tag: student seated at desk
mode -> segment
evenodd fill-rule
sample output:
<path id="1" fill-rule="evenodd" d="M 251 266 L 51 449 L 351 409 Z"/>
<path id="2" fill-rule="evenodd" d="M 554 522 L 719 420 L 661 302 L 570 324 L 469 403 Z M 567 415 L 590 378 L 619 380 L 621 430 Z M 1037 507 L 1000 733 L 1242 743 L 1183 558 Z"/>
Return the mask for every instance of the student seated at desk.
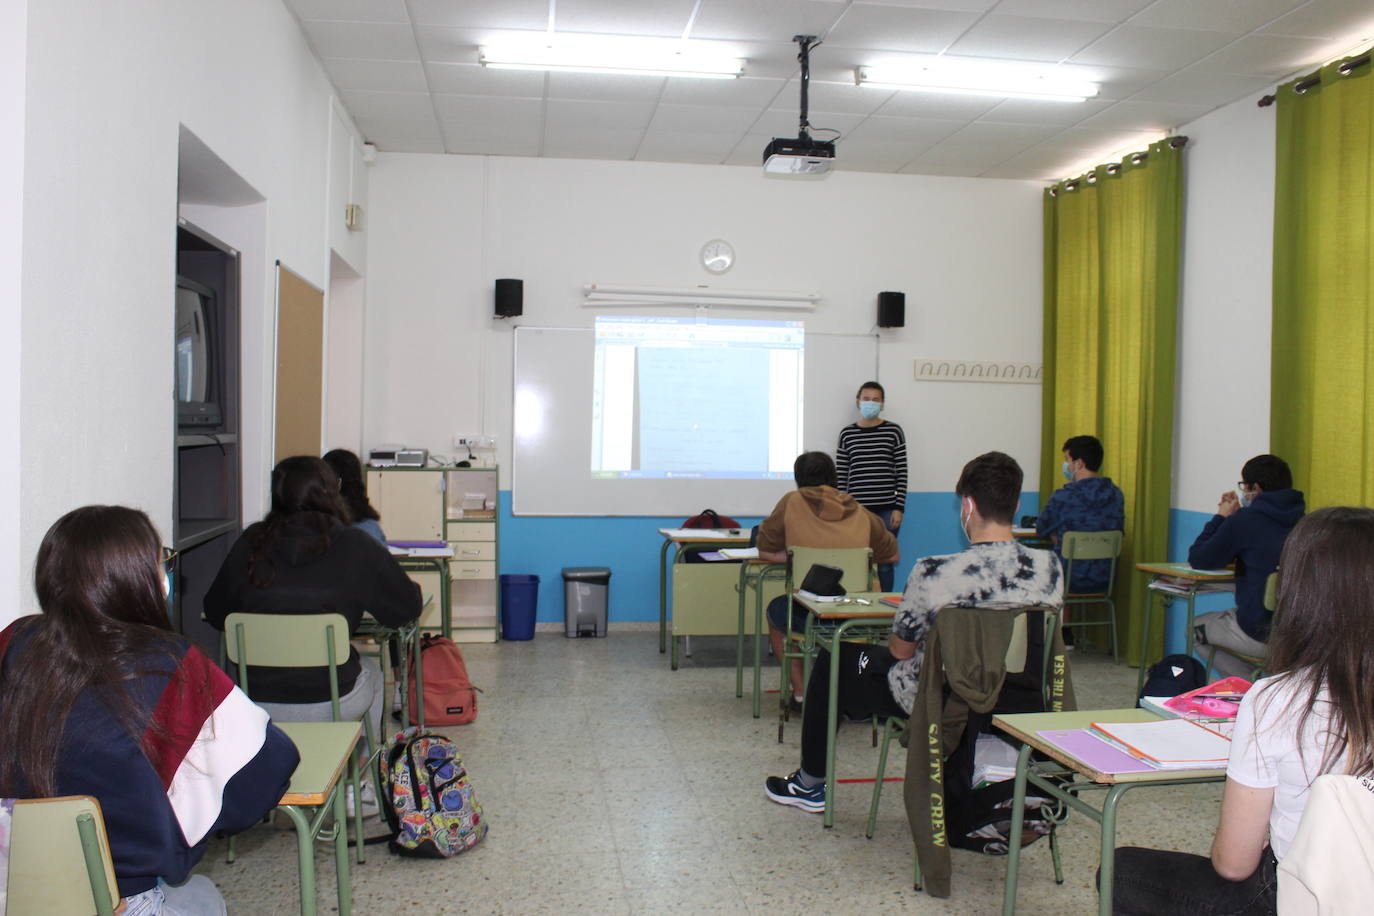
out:
<path id="1" fill-rule="evenodd" d="M 1263 604 L 1267 577 L 1275 571 L 1285 539 L 1306 510 L 1303 493 L 1293 488 L 1292 474 L 1286 462 L 1273 455 L 1259 455 L 1244 463 L 1238 490 L 1223 492 L 1215 514 L 1189 549 L 1188 563 L 1196 569 L 1217 569 L 1236 562 L 1236 608 L 1200 616 L 1194 621 L 1198 644 L 1217 646 L 1213 665 L 1221 675 L 1248 675 L 1252 666 L 1232 655 L 1231 651 L 1254 657 L 1265 656 L 1271 616 Z"/>
<path id="2" fill-rule="evenodd" d="M 411 581 L 385 547 L 363 531 L 350 525 L 350 515 L 340 496 L 337 478 L 322 458 L 297 456 L 283 459 L 271 473 L 271 509 L 263 520 L 250 526 L 234 545 L 203 599 L 207 622 L 222 631 L 227 615 L 236 611 L 291 614 L 338 613 L 346 617 L 352 636 L 366 611 L 385 626 L 399 626 L 418 618 L 422 606 L 419 587 Z M 331 719 L 328 672 L 323 668 L 256 668 L 249 666 L 249 686 L 256 701 L 281 721 L 327 721 Z M 338 670 L 342 718 L 359 719 L 366 711 L 376 723 L 382 712 L 382 673 L 373 658 L 363 664 L 355 648 Z"/>
<path id="3" fill-rule="evenodd" d="M 386 545 L 386 538 L 380 523 L 380 515 L 368 500 L 361 462 L 357 455 L 347 449 L 333 449 L 322 457 L 338 477 L 340 494 L 349 511 L 353 526 L 364 531 L 382 544 Z"/>
<path id="4" fill-rule="evenodd" d="M 1374 771 L 1374 581 L 1374 509 L 1337 507 L 1318 510 L 1297 523 L 1287 540 L 1279 563 L 1278 606 L 1270 663 L 1274 675 L 1259 680 L 1242 700 L 1233 736 L 1217 831 L 1209 858 L 1185 853 L 1125 847 L 1116 850 L 1113 912 L 1120 914 L 1273 914 L 1276 910 L 1276 869 L 1293 840 L 1314 779 L 1324 773 L 1368 774 Z M 1351 900 L 1351 912 L 1362 911 L 1365 905 Z"/>
<path id="5" fill-rule="evenodd" d="M 775 563 L 787 562 L 787 549 L 800 546 L 819 549 L 871 547 L 876 563 L 895 563 L 900 559 L 896 539 L 878 516 L 863 507 L 850 495 L 836 490 L 836 468 L 830 456 L 822 452 L 805 452 L 794 461 L 794 478 L 798 489 L 783 497 L 759 527 L 757 543 L 760 558 Z M 770 642 L 775 658 L 782 658 L 787 622 L 788 597 L 782 594 L 770 602 L 767 610 Z M 792 686 L 794 706 L 800 708 L 803 690 L 801 659 L 793 659 L 789 677 Z M 805 630 L 807 614 L 803 608 L 793 606 L 792 630 L 799 633 Z M 870 585 L 848 583 L 849 590 L 864 592 Z M 795 570 L 793 575 L 799 583 L 807 570 Z"/>
<path id="6" fill-rule="evenodd" d="M 1036 532 L 1054 543 L 1055 553 L 1062 558 L 1062 538 L 1066 531 L 1100 532 L 1124 530 L 1124 496 L 1111 479 L 1098 475 L 1105 455 L 1101 442 L 1095 436 L 1081 435 L 1068 438 L 1062 446 L 1063 460 L 1061 471 L 1068 482 L 1053 494 L 1036 520 Z M 1065 586 L 1068 593 L 1092 593 L 1105 591 L 1110 573 L 1110 560 L 1086 560 L 1075 563 L 1073 581 Z"/>
<path id="7" fill-rule="evenodd" d="M 167 611 L 166 551 L 144 512 L 119 506 L 89 506 L 68 512 L 49 529 L 38 550 L 34 582 L 42 614 L 22 617 L 0 633 L 0 797 L 94 796 L 100 803 L 117 881 L 128 914 L 225 914 L 225 904 L 214 884 L 204 876 L 188 877 L 214 831 L 236 832 L 253 825 L 279 802 L 300 759 L 294 744 L 197 647 L 171 631 Z"/>
<path id="8" fill-rule="evenodd" d="M 1013 539 L 1012 522 L 1020 497 L 1023 473 L 1014 459 L 1000 452 L 989 452 L 966 463 L 954 492 L 960 497 L 960 526 L 970 545 L 959 553 L 918 559 L 907 581 L 887 647 L 845 644 L 840 650 L 837 704 L 839 711 L 855 719 L 873 715 L 909 717 L 915 700 L 929 627 L 938 610 L 950 604 L 993 608 L 1038 605 L 1062 608 L 1063 578 L 1059 562 L 1051 552 L 1026 547 Z M 823 812 L 830 656 L 822 651 L 812 668 L 803 714 L 800 768 L 788 777 L 768 777 L 765 787 L 770 800 L 816 813 Z"/>

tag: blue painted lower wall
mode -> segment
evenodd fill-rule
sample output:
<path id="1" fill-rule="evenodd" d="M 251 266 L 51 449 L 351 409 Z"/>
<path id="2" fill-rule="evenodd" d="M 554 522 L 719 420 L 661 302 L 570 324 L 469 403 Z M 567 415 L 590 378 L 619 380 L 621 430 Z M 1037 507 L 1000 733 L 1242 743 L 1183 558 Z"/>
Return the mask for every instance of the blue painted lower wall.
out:
<path id="1" fill-rule="evenodd" d="M 609 620 L 625 622 L 658 620 L 658 566 L 661 538 L 655 533 L 658 528 L 675 527 L 684 520 L 680 517 L 576 517 L 512 516 L 510 490 L 499 493 L 500 525 L 500 573 L 532 574 L 539 576 L 537 622 L 555 622 L 564 620 L 561 569 L 576 566 L 604 566 L 611 569 Z M 959 527 L 958 500 L 952 492 L 918 493 L 909 493 L 899 543 L 901 554 L 895 581 L 901 585 L 918 557 L 957 551 L 966 543 Z M 1024 493 L 1016 517 L 1038 511 L 1038 491 Z M 744 526 L 758 524 L 762 518 L 734 516 Z"/>
<path id="2" fill-rule="evenodd" d="M 1207 522 L 1213 517 L 1212 513 L 1175 509 L 1171 509 L 1169 520 L 1169 562 L 1186 562 L 1189 549 Z M 1171 604 L 1166 620 L 1166 653 L 1180 653 L 1185 645 L 1186 605 L 1181 601 L 1176 601 Z M 1229 593 L 1213 593 L 1199 596 L 1195 599 L 1195 614 L 1199 615 L 1235 607 L 1234 596 Z"/>

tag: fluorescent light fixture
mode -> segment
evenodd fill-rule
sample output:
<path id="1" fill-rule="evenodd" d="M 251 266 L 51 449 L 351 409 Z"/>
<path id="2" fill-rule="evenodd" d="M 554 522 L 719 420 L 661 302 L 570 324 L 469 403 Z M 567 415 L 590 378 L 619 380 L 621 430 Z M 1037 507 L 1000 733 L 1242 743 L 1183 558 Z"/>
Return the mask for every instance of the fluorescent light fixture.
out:
<path id="1" fill-rule="evenodd" d="M 508 33 L 484 43 L 478 51 L 481 65 L 494 69 L 553 71 L 723 79 L 738 78 L 743 71 L 743 60 L 731 54 L 729 46 L 705 41 L 624 36 L 534 33 Z"/>
<path id="2" fill-rule="evenodd" d="M 1080 102 L 1098 94 L 1097 84 L 1043 68 L 992 61 L 984 62 L 965 59 L 935 58 L 926 64 L 904 65 L 899 64 L 855 68 L 856 84 L 875 88 L 1055 101 Z"/>
<path id="3" fill-rule="evenodd" d="M 676 288 L 651 286 L 634 286 L 590 283 L 584 286 L 585 306 L 610 306 L 728 306 L 740 308 L 774 308 L 812 310 L 821 298 L 819 294 L 782 291 L 748 290 L 732 290 L 703 287 Z"/>

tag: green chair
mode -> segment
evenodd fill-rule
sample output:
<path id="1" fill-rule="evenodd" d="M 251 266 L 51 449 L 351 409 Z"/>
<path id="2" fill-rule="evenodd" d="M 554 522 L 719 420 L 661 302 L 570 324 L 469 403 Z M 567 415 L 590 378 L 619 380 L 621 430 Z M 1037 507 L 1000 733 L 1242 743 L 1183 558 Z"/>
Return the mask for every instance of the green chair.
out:
<path id="1" fill-rule="evenodd" d="M 335 613 L 311 614 L 269 614 L 237 612 L 228 615 L 225 624 L 225 646 L 228 659 L 236 665 L 240 688 L 251 698 L 248 667 L 327 667 L 333 721 L 341 721 L 338 665 L 349 656 L 349 624 L 342 615 Z M 356 857 L 360 865 L 364 860 L 361 784 L 357 759 L 355 754 L 350 761 L 348 784 L 353 788 L 353 810 Z M 378 792 L 383 791 L 378 756 L 371 718 L 362 716 L 367 764 L 373 768 L 374 782 Z M 234 861 L 234 837 L 229 838 L 228 861 Z M 337 829 L 346 829 L 344 825 L 337 825 Z"/>
<path id="2" fill-rule="evenodd" d="M 1231 650 L 1225 650 L 1230 654 L 1251 665 L 1248 678 L 1252 681 L 1264 675 L 1268 663 L 1267 655 L 1263 656 L 1249 655 Z M 1277 613 L 1277 588 L 1278 572 L 1276 571 L 1267 576 L 1263 599 L 1263 606 L 1272 613 Z M 1214 660 L 1218 647 L 1209 645 L 1206 661 L 1206 668 L 1205 677 L 1210 680 L 1213 674 Z"/>
<path id="3" fill-rule="evenodd" d="M 8 912 L 15 915 L 43 913 L 47 916 L 111 916 L 120 902 L 108 839 L 98 801 L 88 796 L 17 800 L 12 811 L 8 889 Z"/>
<path id="4" fill-rule="evenodd" d="M 885 773 L 886 764 L 891 741 L 896 737 L 902 746 L 907 746 L 906 720 L 896 716 L 890 716 L 884 721 L 877 770 L 865 835 L 871 839 L 874 835 Z M 1005 658 L 1007 674 L 1018 674 L 1026 671 L 1028 643 L 1026 616 L 1023 612 L 1015 618 L 1012 636 Z M 1036 607 L 1044 612 L 1044 633 L 1040 685 L 1041 693 L 1047 705 L 1049 701 L 1049 659 L 1052 649 L 1054 629 L 1058 624 L 1059 617 L 1052 609 Z"/>
<path id="5" fill-rule="evenodd" d="M 841 583 L 848 592 L 872 590 L 875 571 L 872 548 L 814 548 L 797 546 L 789 548 L 785 587 L 787 598 L 787 625 L 782 656 L 778 659 L 780 670 L 778 742 L 783 743 L 785 724 L 789 720 L 790 680 L 790 661 L 798 658 L 803 661 L 803 684 L 809 680 L 810 666 L 813 656 L 806 649 L 805 634 L 796 633 L 792 628 L 792 596 L 812 566 L 819 563 L 839 567 L 843 572 Z"/>
<path id="6" fill-rule="evenodd" d="M 1060 547 L 1066 566 L 1065 575 L 1064 626 L 1072 628 L 1099 626 L 1109 626 L 1113 659 L 1119 661 L 1116 615 L 1112 594 L 1114 588 L 1116 568 L 1122 545 L 1123 535 L 1121 531 L 1086 532 L 1082 531 L 1066 531 L 1063 535 Z M 1069 592 L 1069 585 L 1073 579 L 1074 562 L 1105 560 L 1109 561 L 1109 573 L 1105 591 L 1084 593 Z M 1083 620 L 1069 613 L 1069 608 L 1095 604 L 1106 606 L 1107 614 L 1103 619 Z"/>

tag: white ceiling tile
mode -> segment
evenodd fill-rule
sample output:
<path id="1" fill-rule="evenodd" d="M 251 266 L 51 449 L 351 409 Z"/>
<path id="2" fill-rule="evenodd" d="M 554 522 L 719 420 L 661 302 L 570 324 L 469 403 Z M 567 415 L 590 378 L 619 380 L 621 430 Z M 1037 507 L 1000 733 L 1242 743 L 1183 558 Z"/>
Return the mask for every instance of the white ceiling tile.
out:
<path id="1" fill-rule="evenodd" d="M 402 136 L 396 137 L 380 137 L 372 143 L 382 152 L 405 153 L 442 154 L 447 152 L 441 139 L 414 138 Z"/>
<path id="2" fill-rule="evenodd" d="M 659 130 L 651 129 L 644 137 L 636 153 L 636 159 L 652 161 L 706 163 L 721 163 L 730 153 L 741 137 L 736 133 L 726 133 L 691 131 Z"/>
<path id="3" fill-rule="evenodd" d="M 756 131 L 746 135 L 738 142 L 723 163 L 728 165 L 751 166 L 757 167 L 761 166 L 763 161 L 763 151 L 771 141 L 772 137 Z"/>
<path id="4" fill-rule="evenodd" d="M 979 118 L 979 122 L 998 122 L 1042 124 L 1063 127 L 1072 126 L 1097 113 L 1105 110 L 1113 105 L 1114 101 L 1094 98 L 1080 103 L 1069 103 L 1027 99 L 1008 98 L 1002 101 Z"/>
<path id="5" fill-rule="evenodd" d="M 438 26 L 481 29 L 521 29 L 544 30 L 548 28 L 549 0 L 426 0 L 408 0 L 416 24 L 422 26 Z"/>
<path id="6" fill-rule="evenodd" d="M 994 98 L 966 95 L 949 95 L 911 91 L 895 91 L 877 111 L 883 116 L 973 120 L 998 104 L 999 100 Z"/>
<path id="7" fill-rule="evenodd" d="M 853 83 L 825 83 L 812 81 L 809 86 L 809 107 L 813 110 L 859 114 L 870 114 L 879 108 L 888 99 L 888 94 L 882 91 L 861 87 Z"/>
<path id="8" fill-rule="evenodd" d="M 470 28 L 453 28 L 422 25 L 415 30 L 423 60 L 427 62 L 444 62 L 477 64 L 479 59 L 479 49 L 482 43 L 492 35 L 492 31 Z"/>
<path id="9" fill-rule="evenodd" d="M 533 147 L 536 152 L 543 133 L 540 114 L 502 118 L 489 118 L 483 119 L 468 117 L 449 118 L 441 113 L 441 126 L 446 144 L 450 148 L 461 142 L 469 152 L 481 144 L 501 145 L 507 150 L 514 146 L 525 148 Z"/>
<path id="10" fill-rule="evenodd" d="M 1158 131 L 1085 127 L 1073 127 L 1060 132 L 1034 146 L 1035 150 L 1063 152 L 1070 163 L 1094 153 L 1105 155 L 1121 149 L 1141 149 L 1160 138 Z"/>
<path id="11" fill-rule="evenodd" d="M 665 78 L 660 76 L 630 76 L 587 73 L 551 72 L 548 76 L 549 98 L 576 99 L 598 101 L 637 101 L 651 104 L 657 102 L 664 88 Z"/>
<path id="12" fill-rule="evenodd" d="M 1321 63 L 1324 50 L 1329 47 L 1329 42 L 1323 39 L 1270 35 L 1248 35 L 1197 63 L 1195 69 L 1263 77 L 1276 80 L 1295 72 Z"/>
<path id="13" fill-rule="evenodd" d="M 988 168 L 995 164 L 974 161 L 960 156 L 956 156 L 950 160 L 934 159 L 919 159 L 907 165 L 900 170 L 900 174 L 954 177 L 977 177 Z"/>
<path id="14" fill-rule="evenodd" d="M 1176 102 L 1153 102 L 1129 100 L 1115 103 L 1107 109 L 1083 121 L 1081 127 L 1114 129 L 1121 128 L 1155 130 L 1168 130 L 1189 122 L 1212 110 L 1210 106 Z"/>
<path id="15" fill-rule="evenodd" d="M 837 148 L 836 162 L 839 168 L 875 171 L 895 171 L 916 158 L 926 149 L 933 144 L 921 144 L 892 141 L 879 141 L 847 140 Z"/>
<path id="16" fill-rule="evenodd" d="M 391 116 L 379 117 L 355 117 L 355 122 L 366 139 L 382 149 L 390 151 L 398 151 L 399 147 L 390 144 L 418 142 L 437 145 L 442 152 L 442 139 L 438 123 L 432 116 L 425 118 L 400 118 Z"/>
<path id="17" fill-rule="evenodd" d="M 753 108 L 731 108 L 719 106 L 696 106 L 658 105 L 649 126 L 650 132 L 685 132 L 698 131 L 705 133 L 730 134 L 737 139 L 759 120 L 761 110 Z"/>
<path id="18" fill-rule="evenodd" d="M 743 77 L 735 80 L 708 80 L 689 78 L 668 78 L 660 102 L 666 104 L 719 104 L 740 107 L 756 105 L 761 108 L 773 102 L 786 83 L 781 79 L 767 79 Z"/>
<path id="19" fill-rule="evenodd" d="M 1251 93 L 1258 95 L 1268 90 L 1274 81 L 1266 78 L 1207 72 L 1195 69 L 1188 69 L 1171 75 L 1139 93 L 1134 99 L 1144 101 L 1180 102 L 1215 107 L 1227 104 Z"/>
<path id="20" fill-rule="evenodd" d="M 878 6 L 905 7 L 949 11 L 983 13 L 997 6 L 1000 0 L 855 0 L 852 6 Z"/>
<path id="21" fill-rule="evenodd" d="M 1167 75 L 1169 71 L 1152 69 L 1141 69 L 1095 65 L 1079 67 L 1082 77 L 1099 85 L 1098 97 L 1113 100 L 1126 99 Z"/>
<path id="22" fill-rule="evenodd" d="M 445 152 L 458 155 L 480 155 L 538 157 L 541 149 L 539 142 L 519 141 L 487 140 L 472 141 L 463 139 L 460 135 L 457 139 L 445 139 Z"/>
<path id="23" fill-rule="evenodd" d="M 550 126 L 545 133 L 542 155 L 553 157 L 576 158 L 594 158 L 616 160 L 627 160 L 633 157 L 643 136 L 642 130 L 622 128 L 606 129 L 575 125 Z"/>
<path id="24" fill-rule="evenodd" d="M 323 62 L 336 88 L 342 91 L 356 89 L 422 92 L 428 91 L 424 69 L 418 61 L 359 60 L 336 59 L 329 58 Z"/>
<path id="25" fill-rule="evenodd" d="M 434 107 L 439 118 L 446 122 L 470 122 L 486 124 L 495 124 L 506 121 L 514 125 L 538 125 L 543 114 L 544 102 L 538 99 L 499 98 L 447 95 L 434 95 Z"/>
<path id="26" fill-rule="evenodd" d="M 944 50 L 978 20 L 978 14 L 972 13 L 884 6 L 863 5 L 851 7 L 832 31 L 825 36 L 825 46 L 931 53 L 938 53 Z M 860 65 L 870 63 L 866 60 L 859 60 Z M 816 55 L 825 54 L 823 47 Z"/>
<path id="27" fill-rule="evenodd" d="M 432 119 L 434 110 L 431 96 L 424 92 L 392 92 L 361 90 L 346 90 L 341 93 L 349 112 L 356 118 L 363 119 L 385 117 L 407 119 Z"/>
<path id="28" fill-rule="evenodd" d="M 429 78 L 431 91 L 437 93 L 502 97 L 542 97 L 544 93 L 545 73 L 525 71 L 493 70 L 474 63 L 467 64 L 449 63 L 429 63 L 425 65 Z"/>
<path id="29" fill-rule="evenodd" d="M 377 59 L 382 60 L 419 60 L 419 54 L 410 25 L 322 21 L 305 21 L 303 25 L 308 38 L 321 58 Z"/>
<path id="30" fill-rule="evenodd" d="M 1059 132 L 1063 128 L 1051 124 L 997 123 L 982 120 L 966 125 L 946 140 L 940 145 L 987 145 L 991 147 L 1012 146 L 1019 150 L 1045 139 Z"/>
<path id="31" fill-rule="evenodd" d="M 1307 0 L 1205 0 L 1158 0 L 1133 19 L 1131 24 L 1148 27 L 1209 30 L 1244 33 L 1267 24 L 1304 4 Z"/>
<path id="32" fill-rule="evenodd" d="M 1073 164 L 1073 157 L 1062 153 L 1038 148 L 1034 148 L 1018 154 L 982 173 L 982 177 L 1030 180 L 1052 182 L 1067 177 L 1066 169 Z"/>
<path id="33" fill-rule="evenodd" d="M 1349 41 L 1352 46 L 1361 38 L 1374 39 L 1374 10 L 1368 0 L 1313 0 L 1283 17 L 1261 28 L 1259 32 Z"/>
<path id="34" fill-rule="evenodd" d="M 997 14 L 1057 19 L 1093 21 L 1112 23 L 1124 22 L 1156 0 L 1003 0 L 997 7 Z"/>
<path id="35" fill-rule="evenodd" d="M 773 108 L 763 113 L 751 130 L 755 132 L 767 132 L 774 137 L 798 137 L 798 111 L 794 108 Z M 808 117 L 817 139 L 824 140 L 834 139 L 834 134 L 822 130 L 838 131 L 840 136 L 846 135 L 864 120 L 862 116 L 850 114 L 810 111 Z"/>
<path id="36" fill-rule="evenodd" d="M 287 0 L 286 4 L 301 20 L 331 20 L 363 22 L 409 23 L 404 0 Z"/>
<path id="37" fill-rule="evenodd" d="M 824 35 L 844 9 L 844 4 L 826 0 L 703 0 L 689 37 L 746 40 L 789 40 L 793 35 L 802 34 Z"/>
<path id="38" fill-rule="evenodd" d="M 995 15 L 984 18 L 949 48 L 951 54 L 1006 59 L 1057 61 L 1070 57 L 1105 34 L 1112 26 L 1106 23 Z"/>
<path id="39" fill-rule="evenodd" d="M 867 119 L 846 136 L 846 143 L 851 139 L 859 143 L 905 143 L 914 148 L 924 148 L 939 142 L 965 126 L 963 121 L 873 116 Z"/>
<path id="40" fill-rule="evenodd" d="M 1118 28 L 1073 57 L 1071 62 L 1076 63 L 1147 69 L 1177 69 L 1188 65 L 1220 48 L 1237 37 L 1235 33 L 1137 27 L 1129 23 Z"/>
<path id="41" fill-rule="evenodd" d="M 548 128 L 581 127 L 596 129 L 631 129 L 641 132 L 647 126 L 653 111 L 653 105 L 637 103 L 600 101 L 560 100 L 551 99 L 546 103 L 545 114 Z"/>
<path id="42" fill-rule="evenodd" d="M 677 37 L 681 36 L 688 25 L 694 5 L 694 0 L 660 0 L 654 3 L 646 3 L 641 0 L 558 0 L 556 7 L 555 30 L 602 34 L 620 34 Z"/>

